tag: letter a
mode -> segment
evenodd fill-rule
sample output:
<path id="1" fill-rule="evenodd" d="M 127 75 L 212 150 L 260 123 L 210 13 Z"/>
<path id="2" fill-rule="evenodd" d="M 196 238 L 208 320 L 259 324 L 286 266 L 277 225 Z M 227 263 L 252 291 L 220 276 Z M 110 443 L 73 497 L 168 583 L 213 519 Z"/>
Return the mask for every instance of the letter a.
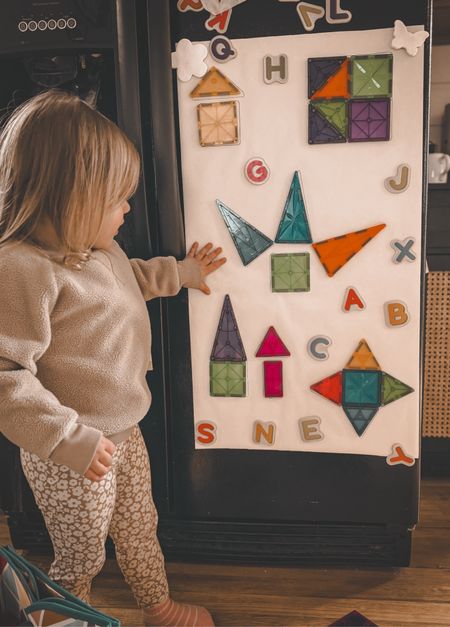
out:
<path id="1" fill-rule="evenodd" d="M 360 295 L 358 293 L 356 289 L 352 287 L 347 288 L 344 300 L 343 309 L 345 312 L 349 312 L 354 308 L 361 310 L 364 310 L 366 306 Z"/>

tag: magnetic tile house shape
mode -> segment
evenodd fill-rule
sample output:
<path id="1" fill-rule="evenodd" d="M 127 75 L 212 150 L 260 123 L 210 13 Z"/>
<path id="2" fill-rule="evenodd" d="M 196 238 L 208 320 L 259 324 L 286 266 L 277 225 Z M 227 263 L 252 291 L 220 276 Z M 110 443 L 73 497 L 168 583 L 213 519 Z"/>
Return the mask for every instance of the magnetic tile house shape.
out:
<path id="1" fill-rule="evenodd" d="M 309 100 L 308 127 L 308 144 L 321 144 L 363 141 L 388 141 L 391 135 L 391 107 L 393 72 L 393 54 L 373 54 L 371 55 L 357 55 L 350 57 L 325 57 L 308 59 L 308 96 Z"/>
<path id="2" fill-rule="evenodd" d="M 263 364 L 264 374 L 264 394 L 266 398 L 278 398 L 283 397 L 283 364 L 281 360 L 275 360 L 271 361 L 265 360 Z M 275 357 L 288 357 L 292 355 L 272 325 L 268 330 L 256 353 L 256 357 L 262 357 L 266 358 Z"/>

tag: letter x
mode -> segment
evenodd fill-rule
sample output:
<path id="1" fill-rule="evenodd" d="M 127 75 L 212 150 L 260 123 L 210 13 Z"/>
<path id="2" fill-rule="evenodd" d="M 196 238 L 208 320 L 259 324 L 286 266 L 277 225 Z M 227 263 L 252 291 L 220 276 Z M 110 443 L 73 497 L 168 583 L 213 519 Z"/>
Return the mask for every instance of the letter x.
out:
<path id="1" fill-rule="evenodd" d="M 403 241 L 397 240 L 393 240 L 390 245 L 395 249 L 394 262 L 399 263 L 405 259 L 411 262 L 416 260 L 416 255 L 411 249 L 415 242 L 415 238 L 407 238 Z"/>

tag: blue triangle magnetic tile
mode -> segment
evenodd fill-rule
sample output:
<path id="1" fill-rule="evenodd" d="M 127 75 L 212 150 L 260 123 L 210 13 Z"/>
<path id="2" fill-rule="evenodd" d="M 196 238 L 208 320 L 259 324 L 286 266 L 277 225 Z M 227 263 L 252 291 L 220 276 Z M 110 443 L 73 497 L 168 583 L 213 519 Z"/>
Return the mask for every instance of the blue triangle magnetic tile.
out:
<path id="1" fill-rule="evenodd" d="M 247 360 L 245 351 L 229 295 L 226 295 L 224 301 L 217 331 L 210 359 L 212 361 L 235 362 L 242 362 Z"/>
<path id="2" fill-rule="evenodd" d="M 247 265 L 261 254 L 273 244 L 273 241 L 233 211 L 219 200 L 215 201 L 228 229 L 235 245 L 238 253 L 244 265 Z"/>
<path id="3" fill-rule="evenodd" d="M 312 239 L 311 235 L 303 196 L 298 172 L 295 171 L 288 196 L 275 240 L 278 243 L 312 243 Z"/>
<path id="4" fill-rule="evenodd" d="M 372 420 L 378 411 L 378 407 L 351 407 L 343 406 L 344 411 L 352 425 L 358 435 L 361 436 Z"/>

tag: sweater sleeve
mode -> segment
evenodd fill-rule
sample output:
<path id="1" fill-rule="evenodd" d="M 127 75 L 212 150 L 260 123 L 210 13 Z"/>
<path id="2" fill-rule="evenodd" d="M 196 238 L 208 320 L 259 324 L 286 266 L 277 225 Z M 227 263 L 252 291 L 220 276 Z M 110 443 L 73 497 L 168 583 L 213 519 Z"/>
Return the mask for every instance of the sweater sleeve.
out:
<path id="1" fill-rule="evenodd" d="M 178 261 L 172 256 L 166 257 L 157 257 L 147 260 L 136 258 L 129 259 L 131 265 L 144 298 L 147 301 L 157 297 L 173 296 L 177 294 L 182 287 L 199 287 L 201 283 L 200 267 L 197 261 L 191 257 L 186 257 L 183 261 Z"/>
<path id="2" fill-rule="evenodd" d="M 103 434 L 99 430 L 77 423 L 79 416 L 76 411 L 61 404 L 54 394 L 42 385 L 38 377 L 39 360 L 51 343 L 51 324 L 50 315 L 58 297 L 58 290 L 52 268 L 49 261 L 37 262 L 35 258 L 23 255 L 19 258 L 1 257 L 0 269 L 2 280 L 0 307 L 0 430 L 10 441 L 44 460 L 50 458 L 57 463 L 63 463 L 83 475 L 93 459 L 98 442 Z"/>

